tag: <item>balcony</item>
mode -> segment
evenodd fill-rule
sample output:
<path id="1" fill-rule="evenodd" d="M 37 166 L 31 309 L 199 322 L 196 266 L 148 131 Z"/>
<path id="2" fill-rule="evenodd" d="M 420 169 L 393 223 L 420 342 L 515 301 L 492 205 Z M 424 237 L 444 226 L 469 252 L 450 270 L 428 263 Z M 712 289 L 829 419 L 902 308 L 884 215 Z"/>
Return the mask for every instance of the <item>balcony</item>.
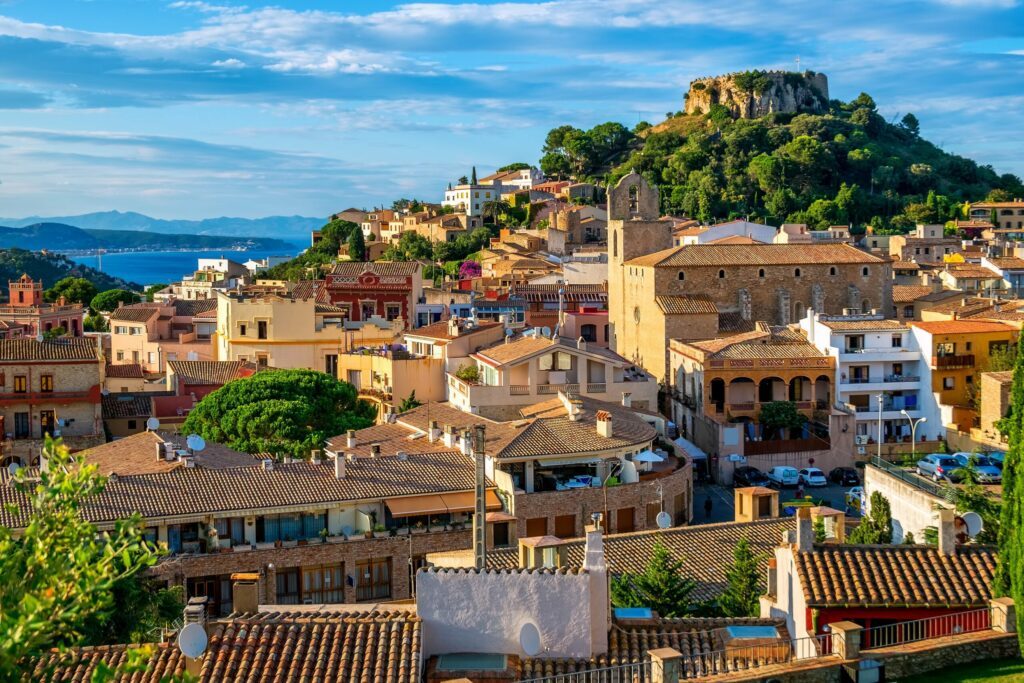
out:
<path id="1" fill-rule="evenodd" d="M 644 400 L 653 401 L 657 393 L 657 386 L 652 377 L 645 382 L 625 378 L 618 382 L 601 382 L 491 385 L 467 382 L 451 374 L 447 374 L 449 396 L 457 403 L 468 402 L 471 406 L 492 405 L 500 405 L 504 403 L 520 404 L 534 399 L 543 400 L 563 393 L 588 396 L 601 400 L 619 402 L 623 392 L 629 392 L 635 400 Z"/>
<path id="2" fill-rule="evenodd" d="M 734 402 L 730 403 L 718 402 L 709 402 L 705 404 L 705 414 L 712 415 L 723 415 L 753 417 L 760 411 L 762 407 L 773 402 L 760 402 L 751 401 L 747 402 Z M 798 410 L 804 411 L 825 410 L 829 404 L 826 400 L 803 400 L 794 402 Z"/>
<path id="3" fill-rule="evenodd" d="M 953 355 L 933 356 L 931 365 L 933 369 L 948 369 L 973 368 L 975 364 L 975 358 L 973 354 L 967 354 L 963 355 Z"/>
<path id="4" fill-rule="evenodd" d="M 72 400 L 78 400 L 90 398 L 92 392 L 86 391 L 51 391 L 49 392 L 8 392 L 0 393 L 0 401 L 7 402 L 58 402 Z"/>

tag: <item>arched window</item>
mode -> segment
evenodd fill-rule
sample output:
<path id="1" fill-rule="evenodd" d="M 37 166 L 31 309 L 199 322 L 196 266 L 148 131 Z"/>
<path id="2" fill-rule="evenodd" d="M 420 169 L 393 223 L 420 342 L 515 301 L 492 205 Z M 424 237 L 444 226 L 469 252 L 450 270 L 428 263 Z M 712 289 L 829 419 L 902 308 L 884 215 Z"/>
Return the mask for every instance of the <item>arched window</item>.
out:
<path id="1" fill-rule="evenodd" d="M 794 304 L 793 309 L 793 320 L 801 320 L 806 313 L 803 303 L 798 301 Z"/>
<path id="2" fill-rule="evenodd" d="M 837 272 L 837 269 L 833 266 L 829 268 L 829 275 L 831 276 L 835 276 Z"/>
<path id="3" fill-rule="evenodd" d="M 862 276 L 867 277 L 869 274 L 869 268 L 865 266 L 865 267 L 862 268 Z"/>
<path id="4" fill-rule="evenodd" d="M 867 299 L 862 300 L 862 313 L 870 313 L 872 309 L 871 308 L 871 302 Z"/>
<path id="5" fill-rule="evenodd" d="M 719 279 L 724 279 L 726 276 L 724 269 L 720 269 L 718 275 Z"/>
<path id="6" fill-rule="evenodd" d="M 765 269 L 761 268 L 758 272 L 758 277 L 763 279 L 764 278 L 766 274 Z"/>
<path id="7" fill-rule="evenodd" d="M 800 277 L 801 275 L 801 269 L 799 268 L 795 268 L 794 272 L 794 276 L 796 277 Z"/>
<path id="8" fill-rule="evenodd" d="M 639 211 L 639 187 L 635 185 L 629 187 L 628 195 L 629 197 L 629 210 L 631 214 L 637 214 Z"/>
<path id="9" fill-rule="evenodd" d="M 685 278 L 684 272 L 683 271 L 679 271 L 677 276 L 678 278 L 678 280 L 683 281 Z"/>

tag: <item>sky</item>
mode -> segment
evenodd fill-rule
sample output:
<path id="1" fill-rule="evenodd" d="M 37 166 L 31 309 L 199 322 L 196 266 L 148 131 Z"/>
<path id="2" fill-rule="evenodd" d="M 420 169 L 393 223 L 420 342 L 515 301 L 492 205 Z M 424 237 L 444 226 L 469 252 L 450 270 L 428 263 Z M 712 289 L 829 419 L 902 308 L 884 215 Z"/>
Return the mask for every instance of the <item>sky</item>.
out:
<path id="1" fill-rule="evenodd" d="M 888 119 L 913 111 L 921 121 L 922 135 L 950 151 L 990 164 L 998 171 L 1024 175 L 1024 13 L 1020 0 L 822 0 L 818 2 L 749 0 L 550 0 L 546 2 L 394 3 L 377 0 L 0 0 L 0 216 L 63 215 L 116 209 L 138 211 L 162 218 L 285 215 L 323 216 L 344 208 L 387 205 L 400 196 L 439 201 L 447 183 L 477 167 L 481 175 L 512 161 L 537 162 L 547 130 L 566 123 L 585 128 L 611 119 L 631 126 L 641 119 L 656 123 L 682 107 L 682 96 L 692 78 L 755 68 L 808 69 L 827 73 L 832 97 L 847 100 L 866 90 Z"/>

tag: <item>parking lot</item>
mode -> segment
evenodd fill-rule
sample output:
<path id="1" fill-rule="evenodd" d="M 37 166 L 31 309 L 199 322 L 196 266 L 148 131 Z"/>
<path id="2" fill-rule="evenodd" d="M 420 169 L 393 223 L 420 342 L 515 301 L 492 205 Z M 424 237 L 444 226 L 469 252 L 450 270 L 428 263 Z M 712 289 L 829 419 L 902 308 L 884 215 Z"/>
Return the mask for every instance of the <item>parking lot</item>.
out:
<path id="1" fill-rule="evenodd" d="M 694 500 L 693 523 L 698 524 L 734 521 L 734 498 L 733 489 L 715 484 L 694 485 Z M 824 487 L 805 488 L 805 496 L 809 495 L 816 499 L 824 499 L 826 505 L 842 511 L 845 511 L 845 494 L 852 487 L 847 486 L 843 487 L 831 484 Z M 795 488 L 786 488 L 780 492 L 780 501 L 784 502 L 795 497 Z M 710 517 L 705 514 L 705 502 L 709 497 L 712 502 L 712 509 Z"/>

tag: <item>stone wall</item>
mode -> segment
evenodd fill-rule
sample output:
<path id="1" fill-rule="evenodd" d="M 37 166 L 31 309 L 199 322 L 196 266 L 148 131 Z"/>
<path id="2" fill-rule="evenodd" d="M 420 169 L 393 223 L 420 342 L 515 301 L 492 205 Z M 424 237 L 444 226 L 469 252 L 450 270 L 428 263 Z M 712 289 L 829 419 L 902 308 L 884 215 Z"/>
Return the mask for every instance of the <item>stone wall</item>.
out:
<path id="1" fill-rule="evenodd" d="M 802 73 L 782 72 L 750 72 L 697 79 L 691 82 L 685 100 L 684 111 L 688 114 L 707 114 L 713 104 L 720 104 L 727 107 L 734 118 L 754 118 L 773 113 L 795 113 L 802 112 L 823 113 L 827 110 L 829 93 L 826 74 L 809 72 Z M 743 80 L 762 81 L 751 88 Z"/>
<path id="2" fill-rule="evenodd" d="M 886 471 L 869 464 L 864 469 L 864 482 L 865 492 L 868 497 L 875 491 L 881 492 L 890 503 L 894 529 L 893 543 L 900 543 L 907 532 L 911 532 L 916 542 L 923 542 L 925 527 L 937 526 L 936 507 L 954 508 L 952 504 L 909 483 L 901 480 Z"/>

